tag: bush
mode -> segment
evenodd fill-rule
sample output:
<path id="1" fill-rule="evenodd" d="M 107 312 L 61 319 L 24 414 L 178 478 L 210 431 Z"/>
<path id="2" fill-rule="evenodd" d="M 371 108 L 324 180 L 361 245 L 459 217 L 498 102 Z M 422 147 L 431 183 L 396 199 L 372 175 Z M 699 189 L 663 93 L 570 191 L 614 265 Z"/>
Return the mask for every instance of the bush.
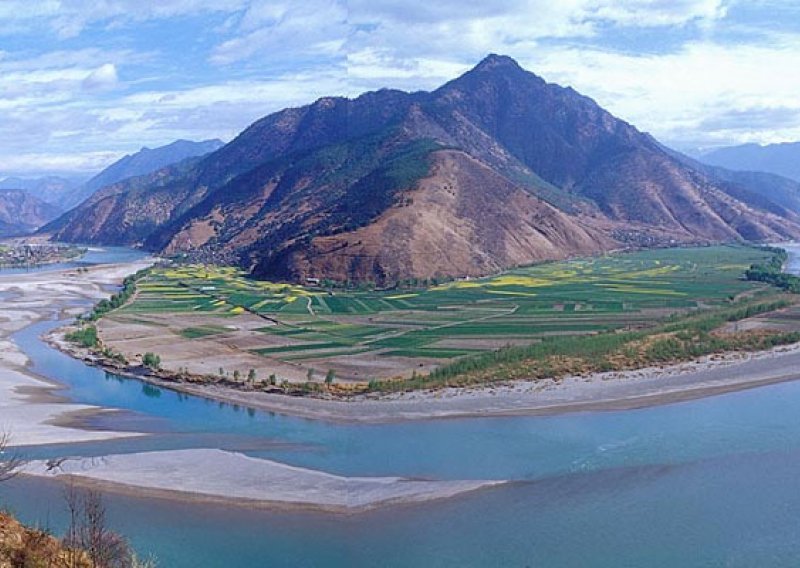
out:
<path id="1" fill-rule="evenodd" d="M 87 325 L 75 331 L 66 334 L 65 338 L 69 341 L 86 348 L 93 348 L 97 346 L 99 342 L 96 327 L 92 325 Z"/>
<path id="2" fill-rule="evenodd" d="M 773 247 L 761 247 L 762 250 L 773 254 L 772 258 L 765 264 L 753 264 L 745 273 L 746 280 L 765 282 L 792 293 L 800 293 L 800 277 L 789 274 L 783 272 L 783 267 L 788 259 L 788 254 L 784 249 Z"/>
<path id="3" fill-rule="evenodd" d="M 161 365 L 161 361 L 160 356 L 151 352 L 146 352 L 142 358 L 142 362 L 144 366 L 155 370 L 159 369 Z"/>

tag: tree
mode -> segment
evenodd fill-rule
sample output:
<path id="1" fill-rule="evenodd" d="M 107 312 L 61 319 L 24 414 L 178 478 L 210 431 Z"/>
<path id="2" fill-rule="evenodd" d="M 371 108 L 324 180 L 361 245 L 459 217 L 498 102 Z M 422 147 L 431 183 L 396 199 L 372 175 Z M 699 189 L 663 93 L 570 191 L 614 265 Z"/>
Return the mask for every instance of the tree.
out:
<path id="1" fill-rule="evenodd" d="M 307 379 L 308 381 L 312 381 L 314 377 L 314 370 L 311 368 L 310 367 L 307 371 Z"/>
<path id="2" fill-rule="evenodd" d="M 329 369 L 326 374 L 324 381 L 326 385 L 331 385 L 333 382 L 335 378 L 335 373 L 333 369 Z"/>
<path id="3" fill-rule="evenodd" d="M 0 482 L 7 481 L 16 476 L 25 463 L 23 459 L 18 455 L 9 450 L 11 437 L 9 433 L 5 432 L 0 432 Z"/>
<path id="4" fill-rule="evenodd" d="M 79 490 L 71 483 L 65 486 L 64 498 L 66 502 L 70 523 L 64 541 L 64 546 L 68 548 L 73 556 L 71 565 L 75 565 L 75 555 L 83 551 L 87 553 L 96 568 L 129 568 L 138 564 L 126 539 L 107 528 L 106 510 L 101 493 L 91 490 Z"/>
<path id="5" fill-rule="evenodd" d="M 152 369 L 159 369 L 161 365 L 161 361 L 160 356 L 151 352 L 147 352 L 142 356 L 142 361 L 143 365 Z"/>
<path id="6" fill-rule="evenodd" d="M 251 368 L 248 372 L 247 378 L 248 382 L 253 383 L 255 383 L 256 379 L 257 378 L 255 369 Z"/>

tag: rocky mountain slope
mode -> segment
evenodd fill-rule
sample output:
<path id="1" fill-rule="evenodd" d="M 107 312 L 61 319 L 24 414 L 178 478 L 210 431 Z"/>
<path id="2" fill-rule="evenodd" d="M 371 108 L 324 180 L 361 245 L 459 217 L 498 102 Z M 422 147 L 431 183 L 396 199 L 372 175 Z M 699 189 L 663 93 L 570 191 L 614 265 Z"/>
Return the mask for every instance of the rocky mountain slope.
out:
<path id="1" fill-rule="evenodd" d="M 515 265 L 630 246 L 741 240 L 775 240 L 800 236 L 798 213 L 747 186 L 746 180 L 733 182 L 678 159 L 652 139 L 573 90 L 547 83 L 507 57 L 492 55 L 464 75 L 431 92 L 376 91 L 354 99 L 324 98 L 306 107 L 286 109 L 257 121 L 226 146 L 203 158 L 105 188 L 72 213 L 47 228 L 57 239 L 135 245 L 169 253 L 189 252 L 205 259 L 234 260 L 258 276 L 296 280 L 311 276 L 339 280 L 367 279 L 385 283 L 402 279 L 483 274 Z"/>
<path id="2" fill-rule="evenodd" d="M 70 195 L 70 199 L 63 204 L 63 209 L 68 210 L 83 202 L 100 189 L 127 179 L 153 173 L 160 169 L 187 159 L 211 153 L 224 145 L 219 139 L 198 142 L 183 140 L 178 140 L 170 144 L 152 149 L 145 147 L 133 154 L 127 155 L 112 164 L 90 179 Z"/>
<path id="3" fill-rule="evenodd" d="M 776 174 L 760 171 L 735 170 L 707 164 L 671 149 L 663 147 L 665 151 L 682 163 L 707 175 L 730 184 L 729 192 L 738 194 L 740 198 L 760 208 L 775 211 L 785 216 L 786 212 L 800 212 L 800 182 Z M 784 210 L 776 209 L 776 205 Z"/>
<path id="4" fill-rule="evenodd" d="M 153 149 L 144 148 L 137 153 L 123 157 L 87 181 L 55 176 L 28 179 L 13 177 L 6 178 L 0 181 L 0 236 L 26 234 L 57 218 L 89 198 L 98 190 L 108 185 L 112 185 L 129 178 L 148 174 L 190 158 L 207 154 L 223 146 L 220 140 L 209 140 L 201 142 L 179 140 L 168 145 Z"/>
<path id="5" fill-rule="evenodd" d="M 0 189 L 0 237 L 14 236 L 28 234 L 55 218 L 61 213 L 60 209 L 33 196 L 24 190 L 16 189 Z"/>

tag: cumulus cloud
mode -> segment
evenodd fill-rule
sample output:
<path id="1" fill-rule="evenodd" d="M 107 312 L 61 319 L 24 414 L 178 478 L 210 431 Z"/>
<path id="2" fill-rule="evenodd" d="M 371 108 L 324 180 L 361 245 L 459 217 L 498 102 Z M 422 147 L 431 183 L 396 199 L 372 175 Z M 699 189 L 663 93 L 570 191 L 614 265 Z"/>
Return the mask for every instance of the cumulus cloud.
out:
<path id="1" fill-rule="evenodd" d="M 718 20 L 724 17 L 727 12 L 728 5 L 721 0 L 625 0 L 615 1 L 588 2 L 586 7 L 590 18 L 608 20 L 622 26 L 658 26 L 681 25 L 694 21 Z"/>

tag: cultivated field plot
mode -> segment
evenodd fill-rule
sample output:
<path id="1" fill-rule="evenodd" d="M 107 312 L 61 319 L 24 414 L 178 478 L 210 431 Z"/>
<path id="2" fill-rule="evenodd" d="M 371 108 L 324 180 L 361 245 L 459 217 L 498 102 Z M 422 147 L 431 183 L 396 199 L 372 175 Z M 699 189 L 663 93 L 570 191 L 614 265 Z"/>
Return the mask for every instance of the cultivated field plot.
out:
<path id="1" fill-rule="evenodd" d="M 126 352 L 160 351 L 167 367 L 172 356 L 189 368 L 203 359 L 204 371 L 257 369 L 259 376 L 275 372 L 281 379 L 306 380 L 309 371 L 319 379 L 331 368 L 339 379 L 354 380 L 407 376 L 465 356 L 510 345 L 531 344 L 545 337 L 591 334 L 613 329 L 633 329 L 649 326 L 676 312 L 722 304 L 736 296 L 765 286 L 741 280 L 748 265 L 768 259 L 770 254 L 744 246 L 666 249 L 557 262 L 516 269 L 494 277 L 450 282 L 423 289 L 399 289 L 388 291 L 342 291 L 250 280 L 233 268 L 182 266 L 155 269 L 139 285 L 134 301 L 103 319 L 100 331 L 104 340 Z"/>

